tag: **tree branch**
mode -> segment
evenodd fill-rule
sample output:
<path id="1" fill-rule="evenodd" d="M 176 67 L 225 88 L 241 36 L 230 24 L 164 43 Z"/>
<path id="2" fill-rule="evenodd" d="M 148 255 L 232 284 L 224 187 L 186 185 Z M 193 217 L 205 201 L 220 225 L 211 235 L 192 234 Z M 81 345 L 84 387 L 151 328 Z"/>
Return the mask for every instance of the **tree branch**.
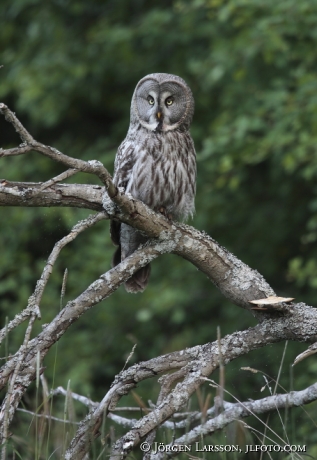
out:
<path id="1" fill-rule="evenodd" d="M 105 197 L 103 205 L 110 216 L 135 227 L 151 238 L 169 238 L 170 248 L 169 252 L 173 252 L 190 261 L 208 276 L 227 298 L 237 305 L 250 310 L 249 301 L 267 297 L 275 294 L 273 290 L 256 270 L 251 269 L 219 245 L 210 237 L 190 227 L 179 224 L 172 224 L 163 216 L 156 214 L 143 203 L 135 199 L 131 195 L 122 193 L 113 183 L 110 175 L 100 162 L 94 160 L 87 162 L 69 157 L 51 147 L 38 143 L 29 134 L 10 110 L 4 104 L 0 104 L 0 112 L 4 114 L 7 120 L 12 123 L 24 142 L 34 149 L 56 161 L 63 163 L 67 167 L 97 175 L 105 185 L 108 193 Z M 118 211 L 111 203 L 109 209 L 109 197 L 119 207 Z M 15 190 L 14 195 L 19 194 Z"/>
<path id="2" fill-rule="evenodd" d="M 40 183 L 30 183 L 14 182 L 0 179 L 0 206 L 46 207 L 70 207 L 83 208 L 98 211 L 103 211 L 102 198 L 104 192 L 104 188 L 96 185 L 78 184 L 51 184 L 47 187 L 48 182 Z"/>
<path id="3" fill-rule="evenodd" d="M 137 270 L 150 262 L 168 249 L 164 241 L 160 243 L 149 243 L 135 252 L 117 266 L 104 274 L 87 288 L 77 299 L 69 302 L 60 312 L 50 324 L 46 325 L 41 333 L 34 339 L 28 342 L 27 350 L 26 354 L 24 347 L 11 358 L 0 370 L 0 389 L 5 386 L 11 374 L 15 371 L 17 363 L 21 362 L 18 375 L 16 375 L 10 398 L 10 403 L 9 424 L 21 399 L 21 398 L 29 385 L 35 377 L 36 369 L 36 361 L 38 353 L 41 362 L 51 347 L 82 314 L 110 295 Z M 6 404 L 4 400 L 0 413 L 0 424 L 7 417 Z"/>
<path id="4" fill-rule="evenodd" d="M 102 190 L 99 186 L 55 184 L 48 189 L 41 190 L 42 184 L 22 184 L 3 181 L 0 189 L 0 204 L 22 206 L 67 206 L 88 207 L 92 209 L 101 209 L 102 201 L 105 209 L 111 217 L 137 228 L 150 237 L 155 238 L 169 240 L 171 249 L 167 252 L 172 252 L 188 260 L 208 276 L 224 295 L 237 305 L 250 310 L 252 306 L 248 301 L 274 295 L 274 291 L 257 271 L 253 270 L 222 247 L 209 236 L 193 228 L 183 224 L 168 221 L 164 216 L 157 214 L 141 202 L 128 195 L 123 195 L 119 191 L 115 202 L 122 204 L 121 210 L 114 206 L 108 195 L 102 195 Z"/>
<path id="5" fill-rule="evenodd" d="M 257 415 L 284 408 L 298 407 L 317 400 L 317 382 L 304 390 L 291 392 L 283 395 L 278 394 L 254 401 L 239 402 L 230 406 L 229 408 L 225 408 L 223 412 L 205 423 L 198 426 L 188 432 L 184 435 L 174 440 L 172 444 L 168 444 L 163 453 L 158 452 L 151 455 L 151 460 L 162 460 L 166 458 L 170 458 L 176 456 L 178 452 L 177 447 L 184 444 L 189 445 L 201 441 L 202 438 L 222 429 L 232 422 L 252 415 Z"/>
<path id="6" fill-rule="evenodd" d="M 94 225 L 101 220 L 109 218 L 104 211 L 95 215 L 91 215 L 87 218 L 79 222 L 74 226 L 69 234 L 56 243 L 48 259 L 41 276 L 36 285 L 34 293 L 29 298 L 27 307 L 19 314 L 5 327 L 0 332 L 0 345 L 7 333 L 8 333 L 23 322 L 34 313 L 40 319 L 40 311 L 39 307 L 44 290 L 51 274 L 55 263 L 63 247 L 75 239 L 80 233 Z"/>
<path id="7" fill-rule="evenodd" d="M 134 447 L 152 431 L 158 427 L 186 405 L 191 396 L 206 379 L 219 365 L 219 356 L 218 341 L 176 352 L 137 364 L 122 372 L 115 379 L 113 385 L 118 390 L 129 389 L 142 380 L 156 376 L 164 372 L 169 372 L 174 369 L 183 369 L 185 377 L 166 395 L 161 403 L 150 413 L 146 415 L 134 425 L 132 429 L 116 442 L 112 454 L 113 459 L 120 457 L 125 458 Z M 296 304 L 294 308 L 294 313 L 266 320 L 252 328 L 226 336 L 220 341 L 223 361 L 225 364 L 254 350 L 270 344 L 286 340 L 315 341 L 317 326 L 317 311 L 303 304 Z M 69 458 L 81 459 L 89 449 L 90 442 L 95 436 L 99 429 L 100 415 L 103 411 L 112 410 L 112 399 L 106 398 L 97 408 L 93 408 L 87 417 L 90 426 L 84 423 L 79 427 L 68 451 Z M 121 397 L 122 393 L 113 393 L 111 388 L 111 396 L 116 404 Z M 311 331 L 307 336 L 307 328 Z M 84 451 L 82 446 L 86 446 Z"/>
<path id="8" fill-rule="evenodd" d="M 4 104 L 0 102 L 0 113 L 2 113 L 7 121 L 11 123 L 21 138 L 23 143 L 22 148 L 24 149 L 23 153 L 26 153 L 25 147 L 28 146 L 29 151 L 34 150 L 50 158 L 55 161 L 59 162 L 70 168 L 95 175 L 102 181 L 106 188 L 110 197 L 114 199 L 118 192 L 117 188 L 112 181 L 111 176 L 101 162 L 94 160 L 87 162 L 67 156 L 56 149 L 52 147 L 44 145 L 36 141 L 23 126 L 12 111 Z M 8 151 L 2 149 L 0 153 L 1 156 L 10 155 Z"/>
<path id="9" fill-rule="evenodd" d="M 0 104 L 0 111 L 14 127 L 24 143 L 15 149 L 0 150 L 0 156 L 13 156 L 34 150 L 71 169 L 44 183 L 19 183 L 2 180 L 0 186 L 0 206 L 71 206 L 104 211 L 92 218 L 93 222 L 105 217 L 104 209 L 109 217 L 133 226 L 149 237 L 149 241 L 117 266 L 102 275 L 74 300 L 70 301 L 43 330 L 35 339 L 29 341 L 29 333 L 35 318 L 34 311 L 27 308 L 24 312 L 33 315 L 22 347 L 0 370 L 0 388 L 4 387 L 10 379 L 10 387 L 0 413 L 4 428 L 2 441 L 6 440 L 9 425 L 22 396 L 39 370 L 39 364 L 51 347 L 82 314 L 110 295 L 136 271 L 164 253 L 174 253 L 189 261 L 206 274 L 221 292 L 235 304 L 249 310 L 253 307 L 248 302 L 274 296 L 274 291 L 259 273 L 242 262 L 206 234 L 186 225 L 169 221 L 114 185 L 109 173 L 100 162 L 94 160 L 87 162 L 69 157 L 55 149 L 37 142 L 22 125 L 16 117 L 4 104 Z M 125 457 L 138 443 L 186 405 L 190 397 L 214 370 L 219 366 L 221 349 L 222 362 L 226 363 L 255 349 L 284 340 L 294 340 L 312 343 L 317 342 L 317 314 L 314 308 L 299 304 L 282 306 L 284 311 L 251 311 L 261 321 L 258 325 L 245 331 L 235 333 L 215 342 L 159 357 L 133 366 L 118 375 L 102 401 L 92 406 L 89 414 L 79 427 L 66 454 L 66 458 L 84 458 L 92 441 L 98 434 L 104 411 L 111 412 L 121 397 L 142 380 L 176 369 L 174 374 L 161 378 L 162 386 L 157 405 L 152 411 L 136 422 L 129 424 L 130 431 L 116 442 L 113 449 L 112 458 Z M 105 186 L 107 194 L 102 186 L 96 186 L 58 183 L 77 172 L 81 171 L 96 175 Z M 49 264 L 54 263 L 62 247 L 78 233 L 91 225 L 80 223 L 53 250 Z M 29 304 L 37 308 L 50 271 L 45 269 Z M 242 406 L 230 407 L 224 405 L 225 412 L 212 419 L 219 422 Z M 309 397 L 315 398 L 315 388 L 309 392 Z M 201 431 L 207 428 L 210 421 L 200 426 Z M 272 407 L 267 403 L 260 403 L 261 408 Z M 175 387 L 171 386 L 175 380 L 179 380 Z M 249 406 L 243 406 L 243 410 L 251 410 Z"/>

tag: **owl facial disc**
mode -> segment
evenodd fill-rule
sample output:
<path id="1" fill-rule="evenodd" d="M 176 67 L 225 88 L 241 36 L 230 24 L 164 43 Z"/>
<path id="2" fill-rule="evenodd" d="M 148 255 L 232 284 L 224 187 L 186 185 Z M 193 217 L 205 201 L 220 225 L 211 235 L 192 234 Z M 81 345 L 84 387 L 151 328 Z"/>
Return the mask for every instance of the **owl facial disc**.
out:
<path id="1" fill-rule="evenodd" d="M 173 75 L 163 74 L 152 74 L 142 79 L 137 86 L 133 96 L 131 110 L 131 120 L 135 118 L 140 122 L 142 126 L 151 131 L 160 132 L 172 131 L 176 129 L 183 131 L 188 129 L 193 115 L 194 103 L 192 94 L 186 83 L 180 78 Z"/>

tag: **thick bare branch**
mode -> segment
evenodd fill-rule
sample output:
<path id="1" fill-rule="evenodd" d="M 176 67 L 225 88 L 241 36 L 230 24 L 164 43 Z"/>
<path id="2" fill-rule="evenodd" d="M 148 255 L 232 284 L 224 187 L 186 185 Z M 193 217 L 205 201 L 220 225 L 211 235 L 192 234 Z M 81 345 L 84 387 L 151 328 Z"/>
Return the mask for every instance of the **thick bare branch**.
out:
<path id="1" fill-rule="evenodd" d="M 160 243 L 150 243 L 137 251 L 117 266 L 104 274 L 87 288 L 78 298 L 68 303 L 55 318 L 51 323 L 45 326 L 42 333 L 28 343 L 27 352 L 21 351 L 17 353 L 0 369 L 0 388 L 3 388 L 23 356 L 23 360 L 19 368 L 19 373 L 16 377 L 10 401 L 10 414 L 9 423 L 25 391 L 35 376 L 36 368 L 36 360 L 38 352 L 41 362 L 50 348 L 83 313 L 110 295 L 137 270 L 168 250 L 168 245 L 163 241 Z M 0 421 L 4 418 L 6 411 L 6 406 L 4 402 L 0 412 Z"/>
<path id="2" fill-rule="evenodd" d="M 27 328 L 22 346 L 20 348 L 19 356 L 16 361 L 14 371 L 10 378 L 8 390 L 4 399 L 2 403 L 2 409 L 0 413 L 0 439 L 5 441 L 8 439 L 9 427 L 15 413 L 16 407 L 18 407 L 11 403 L 15 400 L 20 401 L 24 393 L 25 389 L 19 385 L 16 386 L 20 370 L 23 366 L 23 362 L 25 358 L 33 325 L 37 315 L 33 313 L 30 318 L 29 323 Z M 5 459 L 6 457 L 6 444 L 4 443 L 2 450 L 2 458 Z"/>
<path id="3" fill-rule="evenodd" d="M 188 445 L 201 441 L 202 438 L 224 428 L 230 423 L 236 420 L 257 414 L 257 415 L 285 408 L 298 407 L 309 403 L 317 399 L 317 382 L 304 390 L 298 391 L 294 391 L 284 394 L 278 394 L 254 401 L 240 402 L 236 404 L 232 404 L 230 408 L 225 408 L 222 413 L 203 424 L 196 427 L 177 439 L 171 444 L 166 445 L 164 453 L 159 452 L 151 454 L 151 460 L 161 460 L 173 457 L 178 454 L 177 446 Z"/>
<path id="4" fill-rule="evenodd" d="M 114 206 L 107 193 L 103 195 L 104 209 L 114 218 L 131 225 L 153 238 L 170 238 L 170 251 L 188 260 L 208 276 L 224 295 L 237 305 L 250 310 L 252 306 L 248 301 L 274 295 L 274 291 L 257 271 L 253 270 L 222 247 L 214 240 L 207 235 L 183 224 L 172 223 L 163 216 L 155 213 L 143 203 L 118 191 L 117 196 L 113 201 L 120 204 L 120 209 Z M 40 190 L 42 184 L 33 184 L 31 189 L 17 183 L 8 183 L 0 188 L 0 205 L 1 203 L 1 188 L 3 201 L 8 204 L 15 205 L 48 206 L 52 205 L 63 206 L 79 206 L 100 209 L 102 189 L 97 186 L 86 186 L 59 184 L 54 185 L 48 189 Z M 252 313 L 259 316 L 263 314 Z"/>
<path id="5" fill-rule="evenodd" d="M 218 341 L 167 355 L 137 364 L 122 372 L 116 378 L 113 385 L 118 389 L 128 385 L 136 384 L 140 381 L 174 369 L 185 368 L 185 377 L 183 381 L 178 383 L 175 387 L 152 412 L 148 414 L 136 423 L 132 429 L 115 443 L 112 459 L 118 458 L 122 454 L 123 458 L 143 439 L 153 430 L 158 427 L 186 405 L 190 397 L 206 379 L 219 365 Z M 225 364 L 251 351 L 269 344 L 290 339 L 302 341 L 315 341 L 317 326 L 317 311 L 303 304 L 296 304 L 292 314 L 267 319 L 253 328 L 226 336 L 220 340 L 223 360 Z M 98 429 L 99 418 L 102 410 L 107 410 L 107 405 L 91 411 L 89 415 L 90 426 L 81 425 L 78 430 L 69 450 L 70 458 L 81 459 L 89 449 L 89 440 Z M 121 396 L 112 393 L 112 397 L 117 401 Z M 84 445 L 87 450 L 82 451 Z M 92 433 L 87 433 L 88 429 Z"/>
<path id="6" fill-rule="evenodd" d="M 41 183 L 30 183 L 14 182 L 0 179 L 0 206 L 46 207 L 72 207 L 89 209 L 99 211 L 103 211 L 102 198 L 104 191 L 104 187 L 96 185 L 78 184 L 53 184 L 46 188 L 47 182 Z"/>

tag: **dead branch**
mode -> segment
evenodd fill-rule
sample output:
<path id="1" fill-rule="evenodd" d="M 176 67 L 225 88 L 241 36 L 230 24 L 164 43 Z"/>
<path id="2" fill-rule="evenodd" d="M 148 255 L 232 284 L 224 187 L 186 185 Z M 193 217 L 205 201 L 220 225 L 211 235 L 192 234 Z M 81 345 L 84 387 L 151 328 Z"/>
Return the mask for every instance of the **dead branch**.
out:
<path id="1" fill-rule="evenodd" d="M 96 210 L 101 213 L 74 226 L 71 233 L 57 244 L 54 249 L 26 309 L 9 324 L 12 328 L 31 315 L 31 319 L 22 348 L 0 368 L 0 389 L 9 382 L 9 390 L 0 410 L 1 442 L 6 442 L 10 423 L 21 399 L 31 382 L 40 371 L 40 364 L 51 347 L 83 313 L 110 295 L 136 271 L 164 253 L 174 253 L 189 261 L 206 274 L 220 291 L 235 304 L 249 310 L 253 308 L 249 302 L 275 295 L 274 291 L 257 271 L 250 268 L 206 234 L 186 225 L 172 222 L 148 208 L 145 204 L 124 193 L 113 184 L 110 174 L 99 161 L 92 160 L 87 162 L 70 157 L 49 146 L 36 142 L 6 105 L 0 103 L 0 111 L 16 130 L 23 142 L 19 147 L 0 151 L 0 156 L 24 155 L 33 150 L 61 163 L 68 168 L 64 173 L 43 183 L 21 183 L 0 180 L 0 206 L 71 206 Z M 221 362 L 226 363 L 255 349 L 284 340 L 294 340 L 312 343 L 317 342 L 317 310 L 300 303 L 280 309 L 251 312 L 261 321 L 257 326 L 227 336 L 215 342 L 168 354 L 130 367 L 119 374 L 101 402 L 92 404 L 89 413 L 79 426 L 66 454 L 65 458 L 78 460 L 85 457 L 93 439 L 97 438 L 104 411 L 113 419 L 117 416 L 111 413 L 122 396 L 131 390 L 140 381 L 173 371 L 172 375 L 161 377 L 161 390 L 156 406 L 138 421 L 121 418 L 115 421 L 129 427 L 129 431 L 114 444 L 112 458 L 125 458 L 142 439 L 154 440 L 148 436 L 184 407 L 192 395 Z M 69 302 L 43 330 L 38 336 L 30 341 L 30 333 L 51 268 L 63 246 L 79 233 L 103 218 L 109 217 L 137 228 L 150 238 L 148 242 L 120 264 L 102 275 L 75 299 Z M 229 406 L 224 402 L 224 411 L 218 415 L 213 407 L 213 418 L 190 431 L 194 443 L 197 435 L 207 434 L 226 425 L 228 420 L 282 407 L 306 403 L 317 398 L 317 389 L 313 386 L 301 392 L 293 392 L 287 395 L 277 395 L 261 400 Z M 59 183 L 80 171 L 96 175 L 104 186 L 97 186 Z M 5 444 L 1 454 L 6 455 Z M 177 443 L 184 442 L 179 437 Z M 177 380 L 176 387 L 171 385 Z"/>
<path id="2" fill-rule="evenodd" d="M 19 373 L 15 378 L 15 382 L 11 393 L 9 418 L 6 418 L 10 423 L 17 407 L 24 393 L 32 381 L 35 377 L 36 369 L 36 358 L 39 353 L 41 362 L 51 347 L 83 313 L 110 295 L 137 270 L 153 260 L 158 256 L 166 251 L 166 246 L 163 241 L 162 245 L 158 243 L 152 244 L 150 243 L 139 249 L 133 254 L 117 266 L 104 274 L 87 288 L 77 299 L 69 302 L 60 312 L 51 323 L 45 325 L 43 331 L 34 339 L 28 342 L 26 355 L 24 352 L 24 348 L 17 352 L 0 370 L 0 388 L 3 388 L 23 356 L 23 363 L 19 364 Z M 7 417 L 6 404 L 6 399 L 2 405 L 0 413 L 0 427 L 2 421 Z"/>
<path id="3" fill-rule="evenodd" d="M 134 386 L 143 379 L 152 378 L 162 373 L 175 369 L 182 369 L 185 376 L 163 399 L 159 405 L 135 424 L 132 429 L 116 442 L 113 452 L 113 460 L 117 456 L 124 458 L 143 439 L 153 430 L 160 426 L 174 414 L 180 411 L 187 403 L 192 394 L 205 382 L 207 377 L 219 367 L 219 354 L 218 341 L 177 352 L 137 364 L 122 372 L 116 377 L 113 384 L 115 388 L 121 389 L 128 385 Z M 268 319 L 252 328 L 231 334 L 220 340 L 223 362 L 226 364 L 238 357 L 269 344 L 290 339 L 295 340 L 312 340 L 316 333 L 317 321 L 317 311 L 303 304 L 296 304 L 292 315 Z M 89 426 L 84 424 L 79 427 L 68 451 L 69 458 L 81 459 L 89 449 L 89 445 L 99 428 L 100 415 L 103 411 L 112 410 L 112 407 L 99 403 L 98 409 L 92 409 L 89 415 Z M 116 404 L 123 394 L 112 392 L 112 398 Z M 309 327 L 311 335 L 305 339 L 302 335 Z M 303 321 L 303 330 L 297 335 L 299 330 Z M 83 446 L 87 446 L 85 451 L 81 450 Z M 111 399 L 106 399 L 108 405 Z"/>
<path id="4" fill-rule="evenodd" d="M 81 186 L 74 184 L 56 184 L 47 189 L 41 190 L 42 184 L 22 184 L 2 181 L 3 185 L 0 189 L 0 205 L 51 206 L 76 206 L 81 201 L 80 206 L 92 209 L 102 209 L 101 204 L 103 199 L 104 208 L 110 217 L 114 218 L 137 228 L 150 237 L 162 240 L 169 241 L 170 248 L 168 252 L 172 252 L 188 260 L 208 276 L 224 295 L 237 305 L 250 310 L 252 306 L 248 301 L 275 294 L 273 290 L 259 273 L 249 267 L 207 235 L 189 226 L 175 222 L 171 223 L 163 216 L 155 213 L 143 203 L 127 195 L 120 195 L 119 191 L 116 202 L 124 202 L 123 207 L 116 207 L 106 194 L 102 197 L 101 188 L 97 186 Z M 258 317 L 262 317 L 261 311 Z"/>
<path id="5" fill-rule="evenodd" d="M 298 407 L 309 403 L 317 399 L 317 385 L 316 383 L 301 391 L 293 391 L 284 395 L 278 394 L 254 401 L 239 402 L 226 409 L 219 415 L 196 427 L 177 439 L 171 444 L 167 445 L 164 453 L 157 452 L 151 455 L 151 460 L 159 460 L 176 456 L 178 452 L 177 447 L 184 444 L 189 445 L 201 441 L 202 438 L 222 429 L 230 423 L 236 420 L 247 417 L 251 415 L 257 415 L 284 408 Z M 170 448 L 175 445 L 174 449 Z"/>
<path id="6" fill-rule="evenodd" d="M 27 307 L 19 314 L 5 327 L 0 332 L 0 343 L 2 342 L 8 332 L 9 332 L 26 320 L 30 315 L 35 314 L 40 319 L 40 311 L 39 307 L 44 290 L 51 274 L 55 263 L 63 247 L 75 239 L 80 233 L 94 225 L 102 219 L 107 219 L 108 217 L 103 211 L 93 216 L 92 215 L 76 224 L 69 234 L 56 243 L 48 259 L 41 276 L 36 285 L 34 293 L 29 298 Z"/>
<path id="7" fill-rule="evenodd" d="M 95 211 L 103 211 L 102 198 L 104 192 L 104 188 L 96 185 L 80 184 L 60 184 L 56 183 L 47 185 L 49 181 L 42 183 L 32 183 L 14 182 L 0 179 L 0 206 L 46 207 L 72 207 L 88 209 Z"/>
<path id="8" fill-rule="evenodd" d="M 126 223 L 142 231 L 151 238 L 169 239 L 170 248 L 168 252 L 172 252 L 190 261 L 208 276 L 224 295 L 236 304 L 250 310 L 250 301 L 270 296 L 275 294 L 273 290 L 256 270 L 251 269 L 219 245 L 207 235 L 187 226 L 179 224 L 172 224 L 164 217 L 153 212 L 143 203 L 117 189 L 114 185 L 108 172 L 99 161 L 86 162 L 72 158 L 51 147 L 38 143 L 33 138 L 21 124 L 14 114 L 4 104 L 0 104 L 0 111 L 15 128 L 23 141 L 33 149 L 70 168 L 96 175 L 106 186 L 107 194 L 103 203 L 104 208 L 111 217 Z M 8 188 L 4 187 L 2 191 L 7 194 L 16 196 L 19 192 L 15 190 L 8 193 Z M 119 207 L 115 209 L 111 203 L 109 208 L 109 198 Z M 24 193 L 22 197 L 27 201 Z M 2 151 L 3 156 L 6 151 Z"/>
<path id="9" fill-rule="evenodd" d="M 33 139 L 10 110 L 4 104 L 0 104 L 0 112 L 4 114 L 7 120 L 12 123 L 24 142 L 35 150 L 70 168 L 96 175 L 105 184 L 107 192 L 103 206 L 110 216 L 128 224 L 142 231 L 151 238 L 168 239 L 170 246 L 169 252 L 173 252 L 190 261 L 208 276 L 221 291 L 227 297 L 239 306 L 251 310 L 250 301 L 270 296 L 275 294 L 273 290 L 259 273 L 249 267 L 216 243 L 212 238 L 190 227 L 179 224 L 172 224 L 163 216 L 155 213 L 143 203 L 117 189 L 114 185 L 108 172 L 99 161 L 86 162 L 69 157 L 53 148 L 39 143 Z M 109 197 L 119 208 L 108 207 Z"/>
<path id="10" fill-rule="evenodd" d="M 110 174 L 99 161 L 93 160 L 88 162 L 70 157 L 49 146 L 43 145 L 35 140 L 20 122 L 13 112 L 4 104 L 0 102 L 0 113 L 2 113 L 7 121 L 12 124 L 16 131 L 19 135 L 23 143 L 21 147 L 23 150 L 23 154 L 33 150 L 38 152 L 54 160 L 63 164 L 69 168 L 95 175 L 99 178 L 106 187 L 107 190 L 110 197 L 113 198 L 117 195 L 118 191 L 112 181 Z M 9 156 L 13 154 L 10 150 L 8 151 L 1 149 L 0 156 Z M 17 153 L 16 148 L 14 154 L 15 156 Z"/>

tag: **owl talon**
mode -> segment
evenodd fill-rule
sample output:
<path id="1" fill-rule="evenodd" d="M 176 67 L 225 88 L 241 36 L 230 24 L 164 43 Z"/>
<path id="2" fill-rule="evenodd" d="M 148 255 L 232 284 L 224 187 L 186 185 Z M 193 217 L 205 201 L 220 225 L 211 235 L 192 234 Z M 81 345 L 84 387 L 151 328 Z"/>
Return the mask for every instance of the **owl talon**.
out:
<path id="1" fill-rule="evenodd" d="M 167 215 L 166 208 L 162 206 L 158 208 L 158 211 L 163 215 L 166 217 L 167 217 Z"/>
<path id="2" fill-rule="evenodd" d="M 168 213 L 167 212 L 166 208 L 162 206 L 160 207 L 156 210 L 160 213 L 166 218 L 170 221 L 174 220 L 173 219 L 172 214 Z"/>

